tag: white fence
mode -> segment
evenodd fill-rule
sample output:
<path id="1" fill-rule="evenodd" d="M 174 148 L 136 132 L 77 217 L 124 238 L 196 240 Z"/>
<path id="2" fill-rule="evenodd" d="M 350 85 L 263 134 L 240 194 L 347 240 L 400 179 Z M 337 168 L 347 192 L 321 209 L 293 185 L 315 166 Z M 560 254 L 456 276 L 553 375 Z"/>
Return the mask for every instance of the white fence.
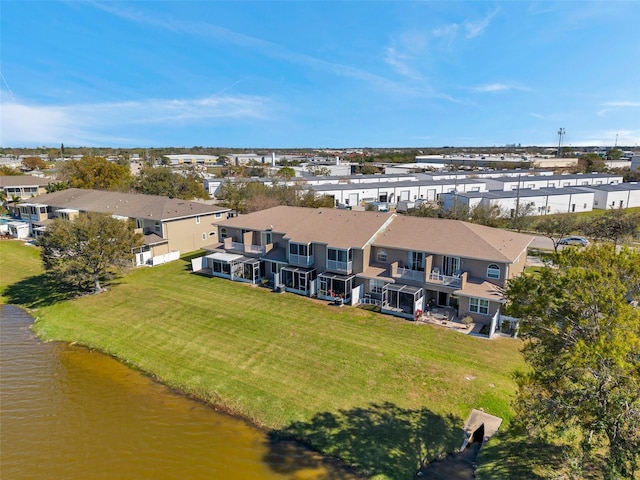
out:
<path id="1" fill-rule="evenodd" d="M 165 263 L 179 259 L 180 255 L 180 251 L 172 251 L 171 253 L 155 256 L 151 258 L 151 265 L 154 266 L 160 265 Z"/>

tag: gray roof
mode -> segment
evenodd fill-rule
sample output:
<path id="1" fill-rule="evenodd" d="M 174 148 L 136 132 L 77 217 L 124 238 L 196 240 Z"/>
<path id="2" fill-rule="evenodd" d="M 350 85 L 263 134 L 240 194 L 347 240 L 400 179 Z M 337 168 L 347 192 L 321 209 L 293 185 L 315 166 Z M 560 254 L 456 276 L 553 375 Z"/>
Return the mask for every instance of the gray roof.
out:
<path id="1" fill-rule="evenodd" d="M 468 192 L 448 193 L 448 195 L 455 195 L 464 198 L 476 198 L 495 199 L 521 197 L 550 196 L 567 195 L 574 193 L 594 193 L 590 190 L 588 191 L 584 189 L 596 187 L 580 186 L 582 187 L 572 186 L 570 187 L 554 188 L 524 189 L 503 191 L 501 190 L 494 190 L 483 192 Z"/>
<path id="2" fill-rule="evenodd" d="M 532 236 L 451 219 L 429 218 L 406 216 L 397 216 L 389 226 L 375 238 L 373 245 L 376 246 L 426 252 L 430 253 L 493 261 L 512 263 L 522 254 L 533 240 Z"/>
<path id="3" fill-rule="evenodd" d="M 229 209 L 207 204 L 160 196 L 72 188 L 31 198 L 28 203 L 38 203 L 57 208 L 71 208 L 83 211 L 115 214 L 132 218 L 144 218 L 152 220 L 167 220 L 205 215 L 229 211 Z"/>
<path id="4" fill-rule="evenodd" d="M 46 178 L 38 177 L 30 175 L 15 175 L 11 176 L 0 176 L 0 188 L 8 187 L 39 186 L 45 186 L 55 181 L 50 178 Z"/>
<path id="5" fill-rule="evenodd" d="M 275 233 L 280 233 L 293 242 L 302 243 L 309 243 L 313 242 L 322 243 L 338 248 L 348 248 L 352 247 L 363 248 L 385 224 L 391 217 L 390 213 L 354 211 L 326 208 L 315 209 L 299 207 L 278 206 L 272 208 L 240 216 L 219 223 L 220 225 L 257 231 L 264 231 L 271 230 Z"/>

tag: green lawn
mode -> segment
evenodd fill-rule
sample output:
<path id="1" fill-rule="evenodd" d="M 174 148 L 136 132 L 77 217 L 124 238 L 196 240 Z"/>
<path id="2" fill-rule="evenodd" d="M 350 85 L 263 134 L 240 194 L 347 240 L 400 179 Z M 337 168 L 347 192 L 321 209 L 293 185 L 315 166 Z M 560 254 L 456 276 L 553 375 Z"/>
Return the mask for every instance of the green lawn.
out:
<path id="1" fill-rule="evenodd" d="M 44 339 L 72 341 L 106 352 L 176 388 L 242 416 L 271 431 L 274 437 L 295 436 L 323 453 L 339 457 L 367 474 L 406 479 L 416 470 L 420 460 L 454 450 L 461 444 L 464 420 L 472 408 L 479 408 L 508 420 L 511 414 L 509 403 L 515 391 L 512 370 L 525 367 L 519 351 L 520 341 L 509 339 L 484 340 L 351 307 L 340 308 L 292 294 L 277 294 L 259 287 L 191 274 L 185 259 L 159 267 L 136 269 L 101 294 L 72 298 L 44 281 L 36 249 L 14 241 L 0 242 L 0 292 L 5 302 L 19 304 L 30 309 L 37 320 L 33 329 Z"/>

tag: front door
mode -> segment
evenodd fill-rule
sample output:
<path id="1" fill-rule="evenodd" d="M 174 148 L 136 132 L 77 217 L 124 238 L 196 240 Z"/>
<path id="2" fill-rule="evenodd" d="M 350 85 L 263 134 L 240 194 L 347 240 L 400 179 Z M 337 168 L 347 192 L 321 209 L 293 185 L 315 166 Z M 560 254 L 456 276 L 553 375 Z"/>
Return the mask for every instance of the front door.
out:
<path id="1" fill-rule="evenodd" d="M 445 292 L 438 292 L 438 305 L 443 307 L 447 307 L 448 305 L 448 294 Z"/>

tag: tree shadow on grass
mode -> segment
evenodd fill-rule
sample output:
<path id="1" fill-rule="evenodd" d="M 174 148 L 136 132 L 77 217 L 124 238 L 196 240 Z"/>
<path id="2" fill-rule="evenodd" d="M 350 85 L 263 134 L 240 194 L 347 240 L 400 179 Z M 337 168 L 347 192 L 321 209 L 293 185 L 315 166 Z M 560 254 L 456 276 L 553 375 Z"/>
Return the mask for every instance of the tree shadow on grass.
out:
<path id="1" fill-rule="evenodd" d="M 371 404 L 367 407 L 318 413 L 309 422 L 295 422 L 270 434 L 270 448 L 264 459 L 274 471 L 284 474 L 292 474 L 300 470 L 326 467 L 330 460 L 310 456 L 302 461 L 298 458 L 291 460 L 287 458 L 289 446 L 282 440 L 297 440 L 312 449 L 340 460 L 368 477 L 380 475 L 395 479 L 413 477 L 423 462 L 435 458 L 462 443 L 464 436 L 462 419 L 450 415 L 445 417 L 436 414 L 425 408 L 417 410 L 404 409 L 392 403 L 387 402 L 382 404 Z"/>
<path id="2" fill-rule="evenodd" d="M 524 429 L 513 426 L 498 434 L 500 441 L 490 441 L 482 447 L 478 459 L 480 465 L 478 469 L 478 478 L 496 478 L 508 480 L 531 479 L 538 479 L 549 478 L 543 474 L 543 470 L 559 472 L 566 468 L 566 448 L 559 445 L 552 444 L 528 435 Z"/>
<path id="3" fill-rule="evenodd" d="M 6 287 L 3 292 L 3 296 L 7 299 L 7 303 L 32 309 L 51 305 L 78 296 L 78 291 L 67 286 L 45 274 L 42 274 L 22 280 Z"/>

